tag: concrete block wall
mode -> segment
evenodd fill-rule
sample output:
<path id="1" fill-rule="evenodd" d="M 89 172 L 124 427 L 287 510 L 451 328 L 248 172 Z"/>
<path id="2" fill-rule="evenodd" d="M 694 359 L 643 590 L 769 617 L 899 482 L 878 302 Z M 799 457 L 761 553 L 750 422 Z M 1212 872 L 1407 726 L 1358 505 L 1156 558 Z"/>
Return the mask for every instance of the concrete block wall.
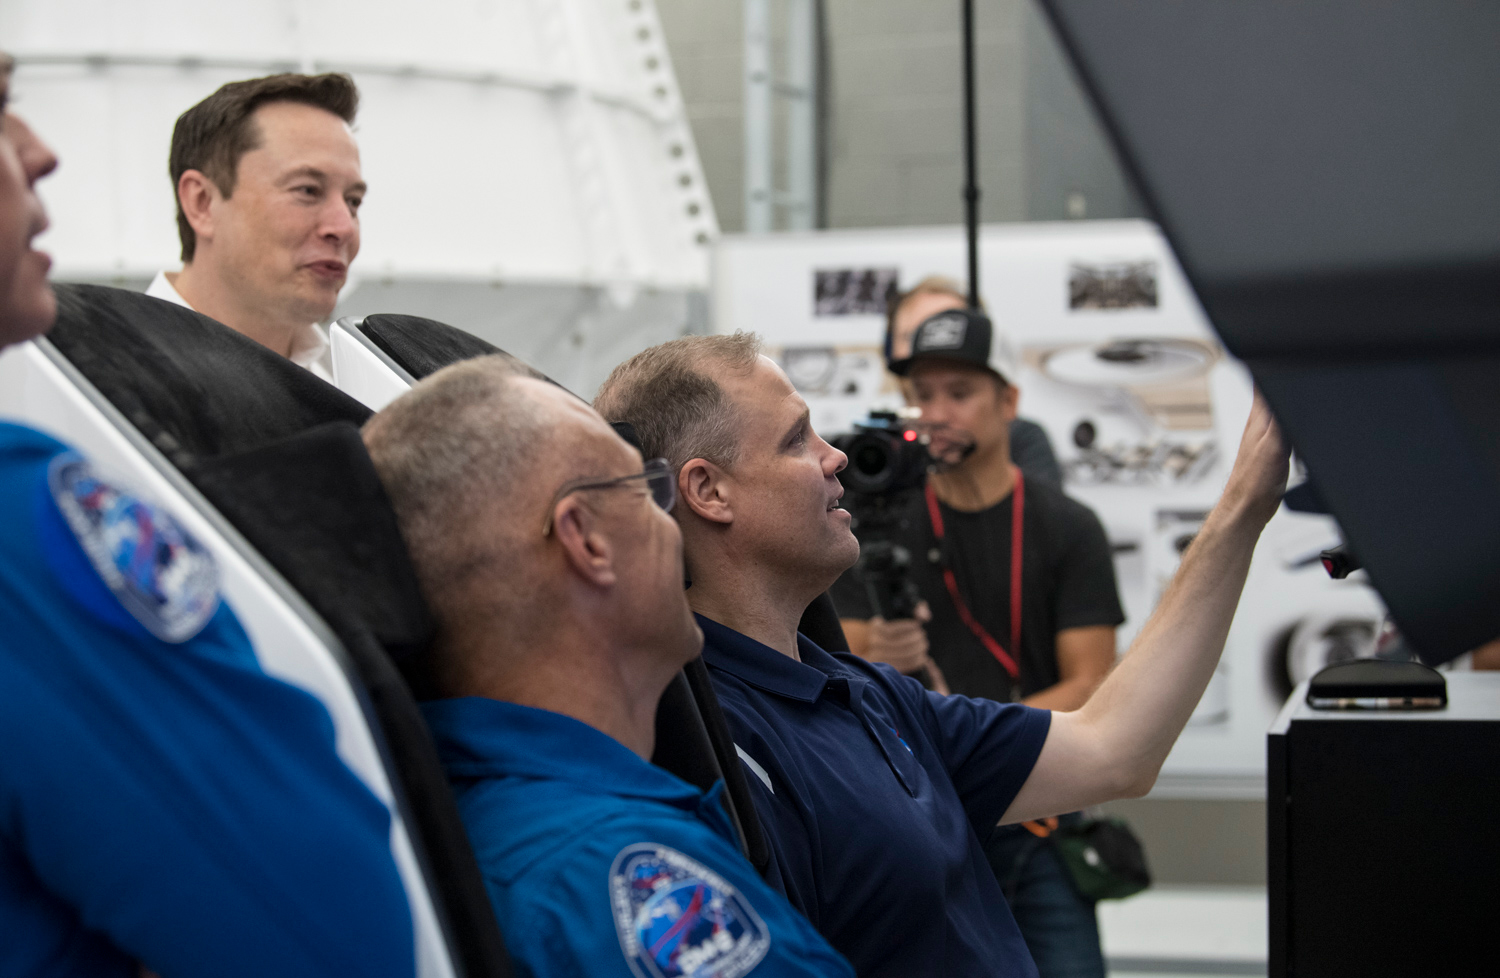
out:
<path id="1" fill-rule="evenodd" d="M 722 231 L 742 231 L 744 226 L 743 159 L 743 12 L 739 0 L 657 0 L 656 4 L 705 175 Z"/>
<path id="2" fill-rule="evenodd" d="M 1027 218 L 1033 220 L 1138 217 L 1147 216 L 1120 167 L 1105 134 L 1041 11 L 1028 1 L 1023 12 L 1023 35 L 1027 61 L 1025 140 L 1027 184 Z"/>
<path id="3" fill-rule="evenodd" d="M 828 222 L 837 227 L 954 223 L 962 220 L 962 54 L 959 30 L 959 4 L 884 0 L 828 0 L 829 112 Z M 976 57 L 979 99 L 981 213 L 986 221 L 1024 219 L 1024 61 L 1021 49 L 1021 0 L 981 0 L 976 5 Z"/>
<path id="4" fill-rule="evenodd" d="M 827 225 L 833 227 L 946 224 L 962 221 L 962 171 L 960 6 L 957 0 L 825 0 L 827 71 Z M 1140 212 L 1084 99 L 1032 0 L 976 0 L 975 11 L 983 221 L 1138 216 Z M 722 229 L 743 230 L 742 6 L 735 0 L 656 0 Z"/>

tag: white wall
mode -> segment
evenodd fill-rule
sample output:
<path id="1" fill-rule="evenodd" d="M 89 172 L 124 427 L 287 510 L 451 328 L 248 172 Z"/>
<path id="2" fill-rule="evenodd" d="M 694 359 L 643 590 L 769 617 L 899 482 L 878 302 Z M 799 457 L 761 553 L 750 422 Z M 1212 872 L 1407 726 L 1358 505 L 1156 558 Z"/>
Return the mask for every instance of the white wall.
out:
<path id="1" fill-rule="evenodd" d="M 962 179 L 960 3 L 955 0 L 822 0 L 826 24 L 827 227 L 923 226 L 962 221 Z M 975 0 L 979 150 L 982 220 L 996 221 L 1131 217 L 1141 213 L 1098 123 L 1034 0 Z M 723 229 L 743 230 L 743 18 L 740 0 L 656 0 Z M 781 54 L 780 12 L 773 19 L 773 52 Z"/>
<path id="2" fill-rule="evenodd" d="M 11 0 L 0 7 L 0 38 L 20 62 L 13 84 L 19 109 L 58 151 L 63 165 L 41 190 L 54 224 L 41 244 L 54 254 L 58 279 L 137 283 L 178 264 L 173 194 L 166 166 L 175 117 L 227 81 L 287 70 L 349 71 L 363 92 L 357 131 L 370 192 L 362 214 L 363 245 L 345 294 L 348 309 L 367 283 L 386 287 L 380 298 L 409 302 L 459 289 L 490 339 L 502 344 L 556 333 L 564 352 L 541 369 L 593 379 L 602 350 L 571 344 L 578 332 L 572 319 L 527 318 L 520 334 L 506 332 L 506 286 L 572 289 L 605 312 L 591 338 L 608 339 L 611 352 L 639 316 L 611 317 L 643 295 L 676 295 L 659 326 L 675 336 L 685 322 L 685 296 L 706 287 L 709 248 L 719 232 L 652 0 L 431 0 L 420 5 L 389 0 L 279 0 L 253 3 L 196 0 Z M 381 311 L 434 315 L 438 305 L 384 307 Z"/>

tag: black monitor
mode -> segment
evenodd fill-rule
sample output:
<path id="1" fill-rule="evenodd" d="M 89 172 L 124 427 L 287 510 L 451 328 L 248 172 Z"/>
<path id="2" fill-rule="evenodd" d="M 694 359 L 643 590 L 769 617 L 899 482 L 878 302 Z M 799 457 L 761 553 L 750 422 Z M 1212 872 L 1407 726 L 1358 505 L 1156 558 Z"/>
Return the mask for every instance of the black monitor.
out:
<path id="1" fill-rule="evenodd" d="M 1124 162 L 1164 230 L 1224 345 L 1246 362 L 1397 623 L 1426 661 L 1436 664 L 1500 636 L 1500 4 L 1454 0 L 1232 0 L 1041 0 L 1093 98 Z"/>

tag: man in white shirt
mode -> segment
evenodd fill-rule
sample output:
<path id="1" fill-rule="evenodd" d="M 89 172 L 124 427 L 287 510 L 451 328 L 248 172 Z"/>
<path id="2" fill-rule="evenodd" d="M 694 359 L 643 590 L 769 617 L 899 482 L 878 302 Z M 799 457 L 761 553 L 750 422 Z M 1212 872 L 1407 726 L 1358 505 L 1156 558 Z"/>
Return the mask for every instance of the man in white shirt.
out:
<path id="1" fill-rule="evenodd" d="M 326 380 L 331 380 L 327 338 L 318 323 L 329 319 L 360 244 L 358 212 L 366 190 L 352 128 L 359 94 L 349 76 L 282 74 L 227 84 L 178 118 L 171 142 L 170 171 L 176 190 L 183 270 L 158 274 L 146 293 L 194 309 L 242 333 Z"/>

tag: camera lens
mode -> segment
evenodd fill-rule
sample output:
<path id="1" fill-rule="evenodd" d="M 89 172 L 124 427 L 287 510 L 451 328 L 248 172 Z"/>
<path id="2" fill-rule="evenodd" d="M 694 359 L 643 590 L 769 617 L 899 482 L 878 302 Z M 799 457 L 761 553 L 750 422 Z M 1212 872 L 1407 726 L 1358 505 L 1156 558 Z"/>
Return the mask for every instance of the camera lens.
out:
<path id="1" fill-rule="evenodd" d="M 883 424 L 877 428 L 873 425 L 860 427 L 854 432 L 834 436 L 829 442 L 848 457 L 848 465 L 838 473 L 838 478 L 851 493 L 866 496 L 886 496 L 922 485 L 930 460 L 928 450 L 910 429 Z"/>
<path id="2" fill-rule="evenodd" d="M 891 478 L 892 453 L 889 437 L 883 433 L 862 432 L 834 440 L 836 445 L 849 456 L 849 464 L 838 476 L 849 490 L 856 493 L 879 493 L 887 487 Z"/>
<path id="3" fill-rule="evenodd" d="M 873 477 L 882 473 L 889 466 L 889 451 L 882 445 L 872 441 L 868 441 L 856 448 L 854 456 L 851 460 L 854 467 L 863 475 Z"/>

